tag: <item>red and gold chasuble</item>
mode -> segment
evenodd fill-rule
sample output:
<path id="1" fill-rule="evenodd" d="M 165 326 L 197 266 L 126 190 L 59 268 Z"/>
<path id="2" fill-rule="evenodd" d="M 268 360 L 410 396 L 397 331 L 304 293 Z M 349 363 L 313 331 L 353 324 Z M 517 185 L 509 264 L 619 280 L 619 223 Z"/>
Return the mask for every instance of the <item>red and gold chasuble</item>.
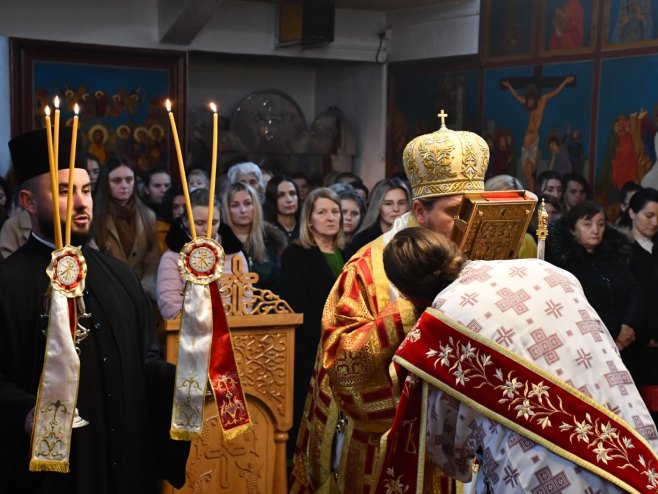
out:
<path id="1" fill-rule="evenodd" d="M 321 492 L 362 493 L 369 491 L 376 479 L 376 466 L 380 451 L 381 435 L 390 428 L 400 394 L 400 387 L 395 377 L 389 374 L 389 367 L 396 349 L 416 320 L 417 314 L 412 304 L 399 298 L 384 273 L 382 255 L 386 239 L 382 236 L 358 252 L 346 265 L 330 294 L 324 309 L 322 339 L 298 436 L 290 486 L 293 493 Z M 345 428 L 345 440 L 338 466 L 334 465 L 333 446 L 337 428 Z M 446 481 L 433 473 L 427 483 L 428 492 L 450 494 L 450 490 L 441 490 L 440 486 Z M 347 418 L 346 422 L 339 420 L 339 408 Z"/>

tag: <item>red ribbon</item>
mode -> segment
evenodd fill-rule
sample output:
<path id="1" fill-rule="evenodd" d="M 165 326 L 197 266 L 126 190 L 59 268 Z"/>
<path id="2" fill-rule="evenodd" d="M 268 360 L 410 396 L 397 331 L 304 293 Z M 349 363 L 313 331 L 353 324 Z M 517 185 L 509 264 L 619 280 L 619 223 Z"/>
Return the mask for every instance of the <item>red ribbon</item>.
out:
<path id="1" fill-rule="evenodd" d="M 221 425 L 224 433 L 236 432 L 240 429 L 251 424 L 244 393 L 240 380 L 223 303 L 217 281 L 209 284 L 211 298 L 213 329 L 208 372 L 219 415 Z"/>

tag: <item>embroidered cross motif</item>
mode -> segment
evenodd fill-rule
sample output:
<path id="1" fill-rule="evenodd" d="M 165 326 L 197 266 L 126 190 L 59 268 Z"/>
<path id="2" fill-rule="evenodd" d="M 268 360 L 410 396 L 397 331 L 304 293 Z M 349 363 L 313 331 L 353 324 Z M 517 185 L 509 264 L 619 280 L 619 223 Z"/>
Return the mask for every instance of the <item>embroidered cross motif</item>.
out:
<path id="1" fill-rule="evenodd" d="M 510 269 L 509 272 L 510 277 L 517 277 L 522 278 L 526 277 L 527 272 L 526 274 L 527 268 L 525 267 L 519 267 L 515 266 Z"/>
<path id="2" fill-rule="evenodd" d="M 501 326 L 497 331 L 496 329 L 496 335 L 497 335 L 495 340 L 498 344 L 510 347 L 513 343 L 512 336 L 516 335 L 513 329 L 507 329 Z"/>
<path id="3" fill-rule="evenodd" d="M 539 482 L 539 485 L 530 491 L 534 494 L 558 494 L 571 485 L 563 470 L 553 476 L 548 466 L 536 471 L 535 476 Z"/>
<path id="4" fill-rule="evenodd" d="M 459 282 L 462 284 L 469 284 L 475 281 L 482 282 L 488 281 L 492 277 L 487 273 L 493 268 L 489 266 L 483 265 L 476 269 L 470 268 L 465 269 L 461 277 Z"/>
<path id="5" fill-rule="evenodd" d="M 582 348 L 576 351 L 578 356 L 575 361 L 576 361 L 577 365 L 581 365 L 585 367 L 586 368 L 590 368 L 591 366 L 591 362 L 592 358 L 591 353 L 587 352 L 583 349 Z"/>
<path id="6" fill-rule="evenodd" d="M 544 357 L 549 365 L 551 365 L 560 360 L 559 356 L 555 350 L 563 345 L 557 334 L 546 335 L 543 329 L 540 328 L 531 332 L 531 336 L 537 343 L 528 348 L 529 351 L 534 360 L 538 360 L 539 358 Z"/>
<path id="7" fill-rule="evenodd" d="M 510 448 L 516 445 L 519 445 L 524 453 L 532 449 L 536 444 L 532 441 L 521 435 L 517 433 L 513 433 L 510 437 L 508 444 Z"/>
<path id="8" fill-rule="evenodd" d="M 547 308 L 544 310 L 547 316 L 548 316 L 552 315 L 556 317 L 556 319 L 562 316 L 561 312 L 564 308 L 561 303 L 557 303 L 552 301 L 548 301 L 547 303 L 546 301 Z"/>
<path id="9" fill-rule="evenodd" d="M 625 370 L 618 370 L 615 365 L 613 361 L 608 361 L 607 365 L 611 372 L 604 375 L 606 380 L 610 386 L 619 386 L 620 393 L 625 396 L 628 395 L 628 390 L 627 392 L 626 385 L 632 384 L 632 380 L 629 373 Z"/>
<path id="10" fill-rule="evenodd" d="M 579 313 L 583 319 L 577 322 L 576 324 L 582 334 L 591 333 L 594 341 L 599 342 L 601 341 L 601 333 L 604 331 L 601 327 L 601 322 L 596 319 L 592 319 L 590 315 L 587 311 L 583 310 L 578 310 Z"/>
<path id="11" fill-rule="evenodd" d="M 515 487 L 518 483 L 518 479 L 520 472 L 516 469 L 509 466 L 504 467 L 504 473 L 503 482 L 511 487 Z"/>
<path id="12" fill-rule="evenodd" d="M 518 314 L 521 314 L 528 311 L 527 305 L 523 304 L 531 298 L 525 291 L 521 290 L 514 292 L 507 288 L 505 288 L 496 292 L 502 299 L 494 304 L 503 312 L 512 309 Z"/>
<path id="13" fill-rule="evenodd" d="M 658 434 L 656 428 L 653 424 L 644 424 L 639 416 L 632 416 L 633 423 L 635 430 L 647 440 L 653 440 L 657 438 Z"/>
<path id="14" fill-rule="evenodd" d="M 477 300 L 478 294 L 476 293 L 465 293 L 461 298 L 460 306 L 465 307 L 463 306 L 470 305 L 474 305 L 479 301 Z"/>
<path id="15" fill-rule="evenodd" d="M 544 279 L 550 287 L 561 286 L 565 292 L 573 292 L 574 290 L 572 284 L 567 277 L 549 269 L 547 272 L 551 274 Z"/>

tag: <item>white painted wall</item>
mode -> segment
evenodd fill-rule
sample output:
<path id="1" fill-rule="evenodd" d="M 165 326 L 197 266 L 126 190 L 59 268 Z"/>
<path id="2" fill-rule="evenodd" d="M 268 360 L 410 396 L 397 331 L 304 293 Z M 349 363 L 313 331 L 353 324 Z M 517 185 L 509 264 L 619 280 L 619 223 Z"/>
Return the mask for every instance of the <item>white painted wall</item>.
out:
<path id="1" fill-rule="evenodd" d="M 440 5 L 393 12 L 387 15 L 387 24 L 391 30 L 392 38 L 389 44 L 389 62 L 394 62 L 463 55 L 478 54 L 480 7 L 480 0 L 463 0 L 458 2 L 442 3 Z"/>
<path id="2" fill-rule="evenodd" d="M 12 0 L 4 3 L 0 20 L 0 37 L 15 37 L 142 48 L 171 49 L 243 55 L 262 55 L 272 59 L 246 57 L 228 62 L 225 58 L 191 57 L 188 79 L 188 103 L 190 107 L 205 105 L 210 100 L 216 100 L 231 113 L 240 99 L 255 90 L 272 88 L 287 92 L 301 107 L 309 125 L 318 113 L 330 106 L 337 106 L 346 114 L 357 135 L 358 145 L 355 169 L 370 186 L 384 176 L 387 66 L 374 63 L 379 41 L 377 33 L 387 27 L 391 27 L 392 39 L 387 41 L 388 61 L 414 60 L 476 53 L 478 42 L 479 0 L 464 0 L 418 9 L 384 13 L 349 10 L 336 10 L 335 42 L 324 46 L 277 48 L 276 43 L 277 4 L 224 0 L 213 17 L 189 46 L 159 44 L 157 0 L 59 0 L 55 2 L 43 0 Z M 8 97 L 7 38 L 0 38 L 0 110 Z M 0 111 L 0 140 L 10 135 L 8 113 Z M 0 152 L 0 174 L 6 166 L 6 147 L 2 144 Z M 310 59 L 344 61 L 324 65 Z"/>

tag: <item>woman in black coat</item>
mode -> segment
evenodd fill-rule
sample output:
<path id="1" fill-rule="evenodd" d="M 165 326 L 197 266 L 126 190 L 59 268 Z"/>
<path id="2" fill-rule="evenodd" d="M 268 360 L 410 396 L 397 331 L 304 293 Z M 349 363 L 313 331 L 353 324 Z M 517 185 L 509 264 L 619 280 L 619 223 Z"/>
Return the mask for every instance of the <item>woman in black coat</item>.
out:
<path id="1" fill-rule="evenodd" d="M 639 370 L 636 339 L 643 329 L 645 318 L 645 308 L 640 287 L 628 264 L 631 257 L 631 247 L 626 237 L 615 229 L 606 225 L 605 213 L 601 206 L 591 201 L 574 205 L 564 216 L 549 225 L 546 260 L 574 274 L 580 281 L 588 301 L 599 315 L 616 344 L 626 365 L 633 376 L 637 375 Z"/>
<path id="2" fill-rule="evenodd" d="M 635 275 L 641 287 L 646 302 L 647 312 L 646 331 L 643 338 L 638 339 L 639 353 L 639 361 L 643 371 L 636 377 L 636 383 L 655 422 L 658 423 L 658 245 L 658 190 L 647 188 L 638 191 L 633 195 L 629 203 L 628 213 L 632 224 L 632 234 L 634 241 L 632 248 L 631 270 Z"/>
<path id="3" fill-rule="evenodd" d="M 312 191 L 306 199 L 301 214 L 300 237 L 285 250 L 282 257 L 282 266 L 280 296 L 290 304 L 294 311 L 304 314 L 304 323 L 296 330 L 295 347 L 294 403 L 293 424 L 288 443 L 288 456 L 292 458 L 298 430 L 321 336 L 321 327 L 322 313 L 327 297 L 344 264 L 343 255 L 341 251 L 343 244 L 343 229 L 340 200 L 337 194 L 328 188 L 320 188 Z"/>

